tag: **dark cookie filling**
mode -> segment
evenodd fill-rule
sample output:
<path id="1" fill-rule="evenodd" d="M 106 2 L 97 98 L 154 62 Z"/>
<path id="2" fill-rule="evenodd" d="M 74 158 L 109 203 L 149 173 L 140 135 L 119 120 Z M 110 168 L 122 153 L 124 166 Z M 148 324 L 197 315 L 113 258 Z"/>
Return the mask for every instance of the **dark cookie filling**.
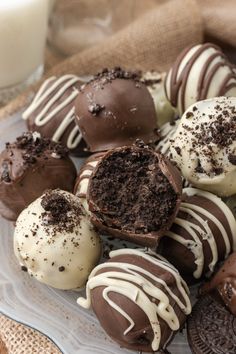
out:
<path id="1" fill-rule="evenodd" d="M 90 181 L 89 194 L 89 199 L 92 203 L 92 212 L 100 219 L 104 225 L 118 229 L 130 231 L 137 234 L 148 233 L 162 229 L 168 224 L 170 217 L 173 213 L 176 207 L 177 199 L 177 195 L 167 178 L 162 172 L 159 166 L 158 155 L 153 153 L 153 151 L 147 148 L 142 149 L 137 147 L 125 148 L 111 154 L 100 162 L 98 168 Z"/>
<path id="2" fill-rule="evenodd" d="M 79 204 L 80 203 L 74 203 L 74 201 L 69 199 L 58 190 L 48 190 L 42 198 L 41 205 L 45 211 L 42 214 L 42 218 L 45 225 L 52 226 L 55 228 L 55 232 L 64 230 L 68 232 L 72 232 L 75 226 L 77 226 L 80 219 L 82 215 L 84 215 L 83 211 Z"/>

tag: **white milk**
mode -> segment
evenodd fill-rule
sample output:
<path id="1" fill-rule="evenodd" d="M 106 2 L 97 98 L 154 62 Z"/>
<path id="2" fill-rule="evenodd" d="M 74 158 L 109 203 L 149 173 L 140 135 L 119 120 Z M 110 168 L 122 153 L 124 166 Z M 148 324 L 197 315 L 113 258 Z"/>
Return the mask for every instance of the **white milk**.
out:
<path id="1" fill-rule="evenodd" d="M 44 50 L 47 30 L 48 8 L 48 0 L 0 0 L 0 88 L 3 88 L 19 84 L 27 79 L 38 69 L 43 65 L 44 57 Z"/>

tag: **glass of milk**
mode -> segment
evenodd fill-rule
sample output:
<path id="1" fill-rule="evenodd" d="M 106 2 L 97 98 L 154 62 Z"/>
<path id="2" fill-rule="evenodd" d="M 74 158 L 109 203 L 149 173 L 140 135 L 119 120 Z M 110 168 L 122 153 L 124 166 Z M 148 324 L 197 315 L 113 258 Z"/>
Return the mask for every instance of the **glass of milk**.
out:
<path id="1" fill-rule="evenodd" d="M 47 31 L 47 24 L 49 9 L 49 0 L 0 0 L 0 103 L 2 103 L 36 80 L 43 74 L 44 51 Z"/>

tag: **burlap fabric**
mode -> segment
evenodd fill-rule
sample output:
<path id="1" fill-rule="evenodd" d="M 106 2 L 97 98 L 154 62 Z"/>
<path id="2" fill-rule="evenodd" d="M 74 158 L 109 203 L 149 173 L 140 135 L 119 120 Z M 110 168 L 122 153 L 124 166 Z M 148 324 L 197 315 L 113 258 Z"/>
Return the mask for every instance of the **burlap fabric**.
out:
<path id="1" fill-rule="evenodd" d="M 46 73 L 44 78 L 51 75 L 59 75 L 67 73 L 76 73 L 81 75 L 94 73 L 104 67 L 111 67 L 115 65 L 120 65 L 129 68 L 167 70 L 180 51 L 188 45 L 195 44 L 209 39 L 221 44 L 228 52 L 229 48 L 232 55 L 236 55 L 232 51 L 236 46 L 236 0 L 230 0 L 185 0 L 153 0 L 154 4 L 143 8 L 143 15 L 102 43 L 77 54 L 61 62 L 61 57 L 49 49 L 46 54 Z M 45 354 L 58 354 L 58 349 L 44 336 L 3 316 L 0 316 L 0 336 L 5 342 L 9 354 L 30 354 L 34 353 Z M 0 111 L 0 118 L 6 118 L 26 105 L 30 98 L 41 83 L 37 83 L 10 103 Z M 0 354 L 5 354 L 1 346 L 0 339 Z M 73 0 L 63 0 L 67 2 Z M 143 0 L 144 5 L 147 0 Z"/>

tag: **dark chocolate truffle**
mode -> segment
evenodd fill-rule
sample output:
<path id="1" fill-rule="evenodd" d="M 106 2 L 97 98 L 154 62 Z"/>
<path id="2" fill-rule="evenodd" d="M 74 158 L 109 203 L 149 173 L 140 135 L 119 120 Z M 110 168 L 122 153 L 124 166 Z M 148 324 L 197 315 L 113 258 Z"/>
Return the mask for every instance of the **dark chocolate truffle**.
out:
<path id="1" fill-rule="evenodd" d="M 91 273 L 86 287 L 87 299 L 81 298 L 78 299 L 78 304 L 85 308 L 92 307 L 101 325 L 110 337 L 123 347 L 137 351 L 151 352 L 166 348 L 176 332 L 182 328 L 187 316 L 191 311 L 191 306 L 188 288 L 176 269 L 161 257 L 151 252 L 141 250 L 127 249 L 120 249 L 109 253 L 111 258 L 108 262 L 98 265 Z"/>
<path id="2" fill-rule="evenodd" d="M 91 152 L 105 151 L 117 147 L 133 144 L 137 138 L 141 139 L 146 143 L 155 143 L 159 137 L 157 130 L 156 116 L 154 104 L 153 100 L 146 86 L 138 80 L 134 74 L 124 71 L 118 68 L 111 71 L 105 70 L 91 81 L 82 87 L 75 103 L 75 110 L 77 118 L 77 122 L 81 132 Z"/>
<path id="3" fill-rule="evenodd" d="M 86 151 L 86 146 L 78 127 L 75 122 L 74 106 L 75 100 L 79 92 L 79 89 L 82 83 L 83 83 L 80 78 L 74 75 L 65 75 L 60 77 L 51 77 L 44 82 L 28 108 L 22 114 L 23 119 L 27 121 L 27 126 L 30 131 L 36 131 L 40 133 L 44 136 L 56 142 L 60 142 L 70 150 L 74 155 L 83 155 Z"/>
<path id="4" fill-rule="evenodd" d="M 205 284 L 204 285 L 201 290 L 201 294 L 208 292 L 212 292 L 216 291 L 220 296 L 226 306 L 231 312 L 236 317 L 236 251 L 230 255 L 223 265 L 211 280 L 211 281 Z"/>
<path id="5" fill-rule="evenodd" d="M 147 146 L 141 144 L 134 146 L 117 148 L 109 151 L 102 157 L 93 172 L 89 180 L 89 184 L 87 194 L 87 199 L 92 222 L 96 226 L 102 231 L 113 236 L 146 246 L 155 247 L 159 241 L 160 237 L 168 230 L 174 219 L 179 208 L 182 190 L 180 173 L 170 162 L 167 158 L 151 149 Z"/>
<path id="6" fill-rule="evenodd" d="M 232 213 L 225 203 L 218 197 L 211 193 L 193 188 L 184 188 L 183 193 L 182 202 L 176 218 L 169 231 L 166 232 L 160 243 L 158 250 L 165 257 L 179 270 L 181 274 L 187 281 L 192 282 L 202 277 L 211 275 L 217 263 L 225 259 L 236 245 L 236 222 Z"/>
<path id="7" fill-rule="evenodd" d="M 202 297 L 193 308 L 192 314 L 188 318 L 187 326 L 188 336 L 188 341 L 193 354 L 236 354 L 236 322 L 234 317 L 225 307 L 225 306 L 212 297 L 208 295 Z"/>
<path id="8" fill-rule="evenodd" d="M 32 133 L 28 132 L 17 138 L 13 144 L 7 143 L 6 148 L 0 155 L 0 214 L 7 219 L 15 221 L 20 212 L 47 189 L 51 189 L 60 188 L 67 191 L 72 191 L 76 177 L 76 169 L 72 161 L 68 156 L 68 151 L 59 144 L 53 142 L 48 139 L 41 138 L 40 134 L 36 132 Z"/>

